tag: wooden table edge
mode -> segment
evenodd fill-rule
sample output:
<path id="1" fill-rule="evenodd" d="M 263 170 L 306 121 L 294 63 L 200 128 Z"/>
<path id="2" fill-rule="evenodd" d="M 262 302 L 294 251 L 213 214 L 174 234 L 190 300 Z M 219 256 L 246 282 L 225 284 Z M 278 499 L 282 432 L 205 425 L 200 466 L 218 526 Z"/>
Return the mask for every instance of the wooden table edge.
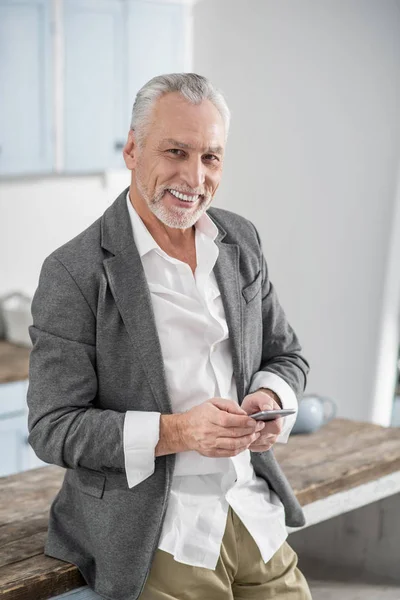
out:
<path id="1" fill-rule="evenodd" d="M 373 480 L 357 484 L 344 490 L 321 497 L 310 503 L 302 505 L 306 519 L 306 524 L 299 528 L 287 528 L 289 534 L 363 506 L 378 500 L 400 492 L 400 469 Z M 77 566 L 67 562 L 54 558 L 59 564 L 56 569 L 46 576 L 38 574 L 20 581 L 16 580 L 0 590 L 0 596 L 6 600 L 20 600 L 27 597 L 23 595 L 23 589 L 29 587 L 30 596 L 36 600 L 47 600 L 55 596 L 80 588 L 86 584 Z"/>
<path id="2" fill-rule="evenodd" d="M 369 503 L 400 492 L 400 458 L 394 458 L 385 463 L 378 473 L 375 466 L 371 467 L 367 466 L 360 471 L 348 473 L 341 477 L 340 481 L 335 488 L 335 481 L 326 481 L 318 483 L 301 490 L 293 490 L 303 509 L 306 517 L 306 527 L 355 509 Z M 54 570 L 33 575 L 20 580 L 16 579 L 0 588 L 0 596 L 6 600 L 29 600 L 33 597 L 37 600 L 45 600 L 66 592 L 72 591 L 86 585 L 84 580 L 77 566 L 54 558 L 55 564 Z M 288 528 L 289 533 L 302 530 L 302 528 Z M 22 590 L 26 589 L 29 582 L 29 596 Z M 45 469 L 58 469 L 58 467 L 49 466 Z M 346 488 L 342 489 L 345 482 Z"/>

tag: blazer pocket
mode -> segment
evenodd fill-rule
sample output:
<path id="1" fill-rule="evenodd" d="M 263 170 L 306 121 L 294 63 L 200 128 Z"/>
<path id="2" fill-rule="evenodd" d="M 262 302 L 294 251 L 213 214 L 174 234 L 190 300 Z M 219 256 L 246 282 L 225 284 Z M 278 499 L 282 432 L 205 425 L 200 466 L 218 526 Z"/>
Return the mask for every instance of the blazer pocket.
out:
<path id="1" fill-rule="evenodd" d="M 256 277 L 253 281 L 242 289 L 242 294 L 247 304 L 248 303 L 258 294 L 258 293 L 261 289 L 262 277 L 261 271 L 260 270 Z"/>
<path id="2" fill-rule="evenodd" d="M 76 468 L 75 471 L 75 483 L 76 487 L 84 493 L 97 498 L 102 498 L 104 491 L 106 478 L 105 474 L 97 471 L 80 468 Z"/>

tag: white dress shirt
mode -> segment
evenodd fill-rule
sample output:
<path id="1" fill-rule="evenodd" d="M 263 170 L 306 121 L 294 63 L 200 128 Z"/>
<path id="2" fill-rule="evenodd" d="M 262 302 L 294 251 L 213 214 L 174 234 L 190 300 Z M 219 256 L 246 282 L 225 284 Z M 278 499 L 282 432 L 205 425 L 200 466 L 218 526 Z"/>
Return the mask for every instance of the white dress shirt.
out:
<path id="1" fill-rule="evenodd" d="M 134 236 L 150 291 L 156 325 L 160 341 L 168 390 L 173 412 L 183 412 L 213 397 L 220 397 L 238 401 L 234 375 L 228 329 L 219 288 L 213 270 L 219 251 L 214 241 L 219 230 L 206 213 L 195 224 L 197 265 L 194 276 L 189 265 L 166 254 L 158 245 L 133 207 L 127 193 L 127 204 Z M 215 569 L 219 557 L 229 506 L 237 513 L 259 547 L 263 559 L 266 563 L 278 549 L 287 537 L 283 504 L 263 479 L 256 476 L 250 460 L 250 451 L 246 450 L 233 458 L 210 458 L 193 451 L 177 453 L 171 492 L 158 548 L 172 554 L 177 561 L 190 565 Z M 160 412 L 127 411 L 124 423 L 124 447 L 126 472 L 129 487 L 135 486 L 154 472 L 155 448 L 158 442 Z M 271 389 L 279 396 L 283 408 L 297 408 L 297 400 L 292 388 L 281 378 L 274 373 L 258 372 L 253 375 L 250 392 L 262 387 Z M 286 442 L 296 416 L 285 417 L 279 441 Z"/>

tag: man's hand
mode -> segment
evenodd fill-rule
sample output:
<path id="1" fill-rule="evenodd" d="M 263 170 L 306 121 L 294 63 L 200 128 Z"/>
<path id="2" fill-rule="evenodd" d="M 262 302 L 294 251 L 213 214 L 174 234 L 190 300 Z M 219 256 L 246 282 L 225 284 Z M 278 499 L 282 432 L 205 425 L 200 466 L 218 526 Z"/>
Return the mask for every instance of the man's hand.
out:
<path id="1" fill-rule="evenodd" d="M 184 447 L 188 450 L 194 450 L 207 457 L 233 457 L 250 447 L 260 437 L 260 432 L 264 427 L 264 423 L 258 423 L 247 416 L 247 412 L 234 401 L 221 398 L 213 398 L 180 415 L 179 431 Z"/>
<path id="2" fill-rule="evenodd" d="M 241 408 L 245 410 L 248 415 L 264 410 L 272 410 L 281 409 L 281 407 L 274 398 L 274 392 L 265 389 L 264 391 L 259 390 L 246 396 L 242 403 Z M 269 450 L 275 442 L 282 429 L 283 422 L 282 417 L 271 421 L 262 422 L 264 425 L 260 436 L 249 447 L 250 450 L 254 452 L 263 452 Z"/>

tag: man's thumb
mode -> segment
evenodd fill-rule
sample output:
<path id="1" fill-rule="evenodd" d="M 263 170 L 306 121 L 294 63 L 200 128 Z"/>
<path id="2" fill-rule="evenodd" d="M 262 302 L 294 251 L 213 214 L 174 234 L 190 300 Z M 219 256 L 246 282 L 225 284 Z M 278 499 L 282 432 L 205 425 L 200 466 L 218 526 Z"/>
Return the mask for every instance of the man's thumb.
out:
<path id="1" fill-rule="evenodd" d="M 212 403 L 218 408 L 225 411 L 230 413 L 242 415 L 242 414 L 247 415 L 246 411 L 240 407 L 238 403 L 232 400 L 220 398 L 214 398 Z"/>

